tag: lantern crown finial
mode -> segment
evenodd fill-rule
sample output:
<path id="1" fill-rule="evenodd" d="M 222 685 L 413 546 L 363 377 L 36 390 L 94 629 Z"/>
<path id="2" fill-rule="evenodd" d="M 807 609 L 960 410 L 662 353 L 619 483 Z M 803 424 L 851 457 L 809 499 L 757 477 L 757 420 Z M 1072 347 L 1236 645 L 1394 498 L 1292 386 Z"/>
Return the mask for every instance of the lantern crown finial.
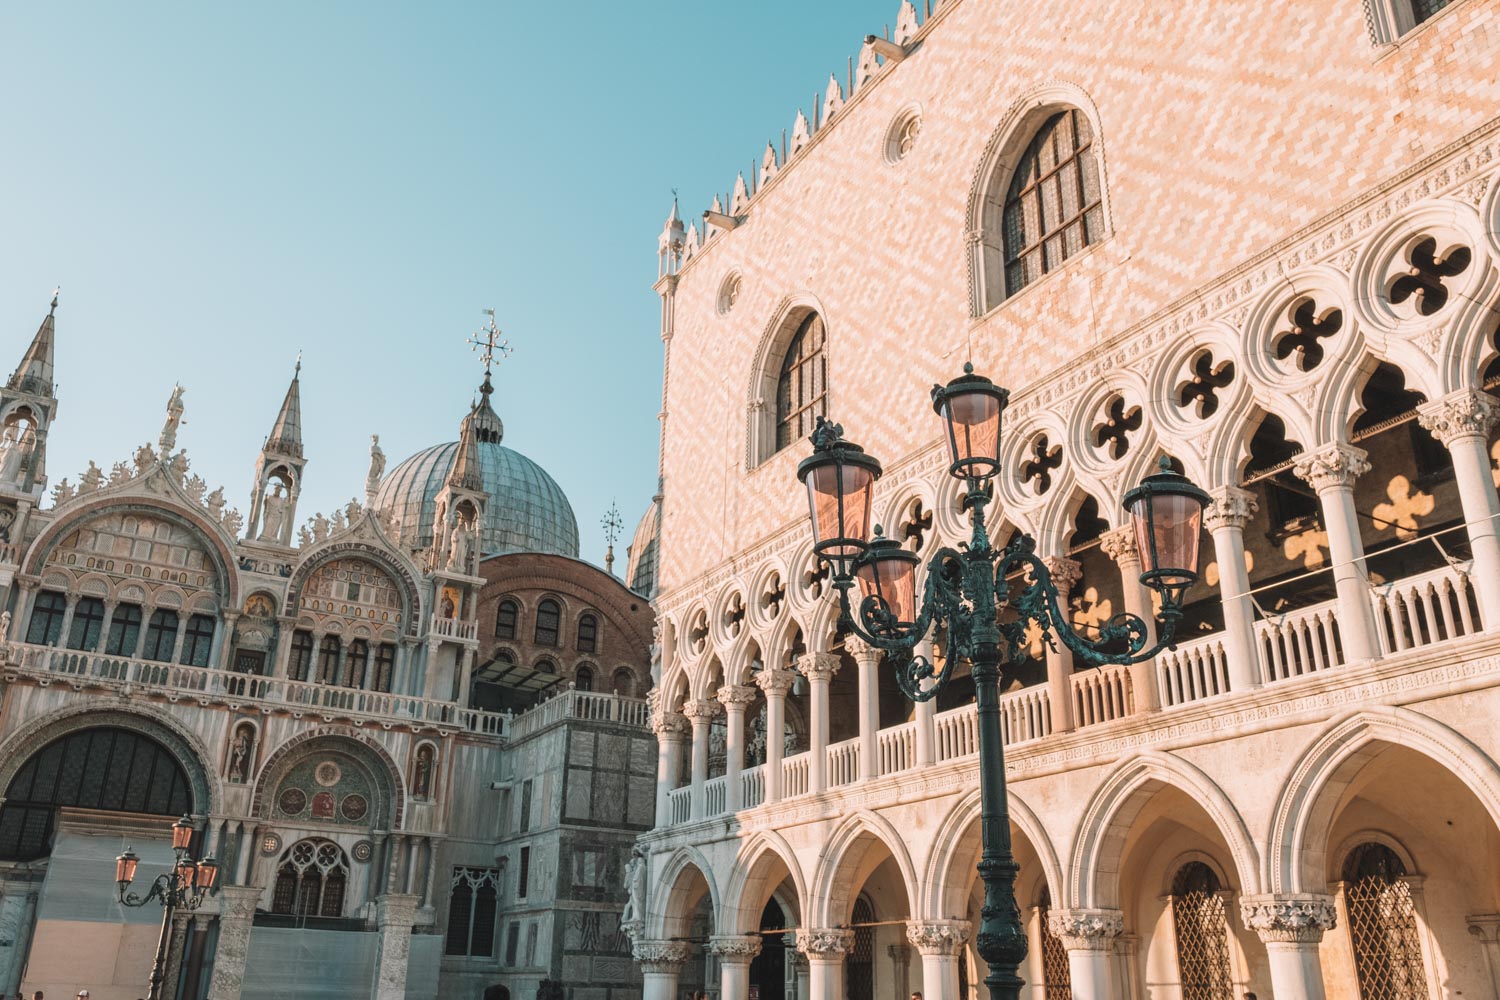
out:
<path id="1" fill-rule="evenodd" d="M 828 450 L 843 442 L 843 430 L 842 426 L 819 414 L 816 419 L 815 427 L 809 438 L 815 450 Z"/>

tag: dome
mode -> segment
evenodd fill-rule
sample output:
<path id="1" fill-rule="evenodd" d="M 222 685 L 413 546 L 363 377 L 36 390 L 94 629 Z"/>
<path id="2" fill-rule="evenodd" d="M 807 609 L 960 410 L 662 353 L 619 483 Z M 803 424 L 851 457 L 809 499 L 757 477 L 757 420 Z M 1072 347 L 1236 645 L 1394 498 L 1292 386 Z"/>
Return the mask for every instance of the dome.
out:
<path id="1" fill-rule="evenodd" d="M 625 581 L 630 589 L 648 598 L 654 598 L 656 591 L 659 537 L 661 514 L 661 498 L 659 494 L 653 500 L 638 525 L 627 551 L 628 559 Z"/>
<path id="2" fill-rule="evenodd" d="M 485 492 L 489 495 L 485 522 L 480 533 L 480 550 L 484 555 L 513 552 L 545 552 L 577 557 L 579 553 L 579 534 L 576 519 L 566 495 L 549 474 L 531 460 L 494 440 L 480 440 L 476 444 Z M 436 500 L 454 463 L 460 442 L 450 442 L 429 447 L 402 462 L 383 480 L 375 499 L 375 509 L 390 515 L 397 537 L 414 548 L 426 548 L 432 544 Z"/>

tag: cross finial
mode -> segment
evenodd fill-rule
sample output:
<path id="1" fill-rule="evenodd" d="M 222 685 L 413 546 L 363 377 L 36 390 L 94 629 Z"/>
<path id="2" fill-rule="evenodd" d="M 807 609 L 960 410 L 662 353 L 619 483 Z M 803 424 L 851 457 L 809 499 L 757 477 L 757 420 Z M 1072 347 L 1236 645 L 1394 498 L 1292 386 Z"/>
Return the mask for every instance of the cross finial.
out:
<path id="1" fill-rule="evenodd" d="M 60 291 L 60 285 L 54 288 L 49 311 L 49 315 L 53 315 L 59 303 L 58 302 Z"/>
<path id="2" fill-rule="evenodd" d="M 613 546 L 620 536 L 623 526 L 616 502 L 612 499 L 610 507 L 601 520 L 607 544 L 606 559 L 606 571 L 612 574 L 612 567 L 614 559 Z"/>
<path id="3" fill-rule="evenodd" d="M 296 356 L 294 368 L 294 378 L 300 376 L 300 370 L 303 352 L 299 349 Z"/>
<path id="4" fill-rule="evenodd" d="M 507 340 L 503 338 L 495 319 L 495 310 L 491 308 L 482 309 L 482 314 L 488 317 L 488 324 L 468 339 L 472 350 L 479 352 L 485 369 L 487 381 L 497 354 L 501 361 L 513 351 Z"/>

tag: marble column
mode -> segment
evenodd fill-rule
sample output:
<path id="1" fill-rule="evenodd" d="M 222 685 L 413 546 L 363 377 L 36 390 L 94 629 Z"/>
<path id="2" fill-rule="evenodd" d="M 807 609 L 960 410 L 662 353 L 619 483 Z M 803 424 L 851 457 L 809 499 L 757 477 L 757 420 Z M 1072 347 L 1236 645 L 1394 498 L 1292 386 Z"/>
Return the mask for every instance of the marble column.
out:
<path id="1" fill-rule="evenodd" d="M 783 794 L 783 780 L 782 765 L 785 743 L 785 702 L 787 693 L 795 683 L 795 674 L 791 670 L 771 666 L 767 664 L 755 675 L 755 681 L 765 694 L 766 760 L 764 770 L 764 803 L 780 802 Z"/>
<path id="2" fill-rule="evenodd" d="M 1379 655 L 1377 632 L 1353 492 L 1355 480 L 1370 469 L 1365 450 L 1336 443 L 1296 458 L 1293 473 L 1313 487 L 1318 496 L 1324 518 L 1339 605 L 1338 630 L 1346 662 L 1352 664 L 1369 660 Z"/>
<path id="3" fill-rule="evenodd" d="M 922 768 L 932 765 L 936 757 L 935 743 L 936 739 L 935 727 L 936 699 L 916 702 L 914 709 L 916 767 Z M 913 651 L 915 655 L 921 656 L 931 663 L 935 657 L 934 645 L 931 638 L 927 637 L 918 642 Z M 933 683 L 930 679 L 922 682 L 924 689 Z"/>
<path id="4" fill-rule="evenodd" d="M 405 1000 L 407 970 L 412 930 L 418 899 L 414 894 L 385 894 L 377 899 L 377 923 L 379 934 L 376 983 L 372 995 L 372 1000 Z"/>
<path id="5" fill-rule="evenodd" d="M 1073 690 L 1071 682 L 1074 667 L 1073 652 L 1059 639 L 1054 638 L 1054 648 L 1046 648 L 1047 685 L 1051 732 L 1055 734 L 1070 732 L 1076 727 L 1073 712 Z M 1072 588 L 1082 577 L 1081 563 L 1062 556 L 1049 556 L 1042 559 L 1057 591 L 1058 605 L 1067 615 Z"/>
<path id="6" fill-rule="evenodd" d="M 722 686 L 717 693 L 718 700 L 723 707 L 726 717 L 726 806 L 729 813 L 737 812 L 742 806 L 741 774 L 743 769 L 745 745 L 744 723 L 747 707 L 757 699 L 756 689 L 749 685 Z"/>
<path id="7" fill-rule="evenodd" d="M 1241 915 L 1245 927 L 1259 936 L 1266 947 L 1274 997 L 1296 997 L 1300 1000 L 1324 1000 L 1325 993 L 1318 949 L 1324 933 L 1335 926 L 1336 910 L 1331 897 L 1318 894 L 1270 894 L 1242 898 Z"/>
<path id="8" fill-rule="evenodd" d="M 970 922 L 965 920 L 930 920 L 926 921 L 908 921 L 906 925 L 907 938 L 920 954 L 922 963 L 922 991 L 924 999 L 941 1000 L 959 997 L 959 963 L 971 931 Z"/>
<path id="9" fill-rule="evenodd" d="M 274 648 L 267 669 L 268 676 L 283 678 L 289 677 L 289 666 L 291 649 L 296 623 L 296 617 L 278 616 L 277 621 L 278 625 Z"/>
<path id="10" fill-rule="evenodd" d="M 686 702 L 681 713 L 692 724 L 692 741 L 690 807 L 692 820 L 704 819 L 706 814 L 705 787 L 708 778 L 709 734 L 712 721 L 722 709 L 719 703 L 711 699 L 699 699 Z"/>
<path id="11" fill-rule="evenodd" d="M 638 940 L 632 945 L 632 957 L 642 971 L 643 977 L 642 1000 L 677 1000 L 677 980 L 682 967 L 690 956 L 691 947 L 686 941 Z"/>
<path id="12" fill-rule="evenodd" d="M 1418 422 L 1446 446 L 1451 456 L 1473 558 L 1472 579 L 1482 582 L 1475 589 L 1484 628 L 1492 632 L 1500 627 L 1500 538 L 1497 534 L 1500 504 L 1491 470 L 1488 437 L 1500 417 L 1500 401 L 1488 393 L 1473 389 L 1465 389 L 1418 407 Z"/>
<path id="13" fill-rule="evenodd" d="M 784 936 L 783 940 L 786 945 L 784 952 L 785 960 L 791 963 L 795 978 L 795 995 L 788 1000 L 810 1000 L 810 967 L 807 957 L 796 949 L 795 940 L 797 936 L 793 933 Z"/>
<path id="14" fill-rule="evenodd" d="M 1157 631 L 1150 592 L 1140 580 L 1142 564 L 1133 525 L 1127 524 L 1100 535 L 1100 548 L 1119 566 L 1125 611 L 1142 619 L 1147 629 L 1146 649 L 1156 643 Z M 1133 711 L 1137 713 L 1160 710 L 1161 704 L 1154 659 L 1134 664 L 1129 667 L 1132 683 Z"/>
<path id="15" fill-rule="evenodd" d="M 1210 491 L 1211 502 L 1204 512 L 1204 524 L 1213 538 L 1225 624 L 1223 638 L 1226 665 L 1231 692 L 1245 692 L 1261 683 L 1254 628 L 1254 617 L 1245 553 L 1243 530 L 1259 507 L 1254 493 L 1234 486 L 1221 486 Z"/>
<path id="16" fill-rule="evenodd" d="M 1075 995 L 1093 1000 L 1118 1000 L 1117 977 L 1113 968 L 1115 939 L 1123 932 L 1123 916 L 1120 910 L 1088 909 L 1054 910 L 1049 914 L 1049 930 L 1062 941 L 1068 954 L 1071 985 Z"/>
<path id="17" fill-rule="evenodd" d="M 845 639 L 845 648 L 855 660 L 858 671 L 858 710 L 859 738 L 858 781 L 871 781 L 880 775 L 880 765 L 878 739 L 880 727 L 878 669 L 883 655 L 881 650 L 871 646 L 852 634 Z"/>
<path id="18" fill-rule="evenodd" d="M 222 614 L 222 622 L 216 628 L 211 645 L 210 666 L 220 670 L 226 669 L 234 644 L 234 633 L 240 612 L 226 609 Z M 179 618 L 179 634 L 185 629 L 186 620 Z"/>
<path id="19" fill-rule="evenodd" d="M 59 648 L 70 648 L 70 641 L 71 627 L 80 595 L 70 593 L 65 596 L 65 610 L 57 644 Z"/>
<path id="20" fill-rule="evenodd" d="M 255 908 L 261 897 L 262 888 L 254 886 L 226 886 L 219 888 L 218 896 L 220 901 L 219 930 L 212 977 L 207 994 L 215 1000 L 239 1000 L 241 993 Z"/>
<path id="21" fill-rule="evenodd" d="M 188 616 L 183 612 L 179 612 L 178 615 L 176 632 L 169 662 L 176 663 L 182 663 L 182 650 L 186 639 Z M 212 664 L 212 658 L 209 663 Z"/>
<path id="22" fill-rule="evenodd" d="M 810 692 L 809 703 L 809 724 L 810 748 L 808 776 L 809 793 L 816 794 L 826 790 L 826 774 L 829 721 L 828 693 L 831 679 L 840 667 L 841 661 L 837 655 L 826 652 L 805 653 L 797 659 L 797 669 L 808 679 Z"/>
<path id="23" fill-rule="evenodd" d="M 1485 913 L 1466 916 L 1468 931 L 1479 943 L 1484 956 L 1494 996 L 1500 997 L 1500 913 Z"/>
<path id="24" fill-rule="evenodd" d="M 737 935 L 733 936 L 715 936 L 710 938 L 707 951 L 718 959 L 720 966 L 721 987 L 719 1000 L 749 1000 L 749 973 L 750 963 L 762 950 L 762 938 L 758 935 Z"/>
<path id="25" fill-rule="evenodd" d="M 829 929 L 797 929 L 797 950 L 807 957 L 809 965 L 809 1000 L 845 1000 L 844 977 L 844 955 L 853 949 L 854 934 L 853 930 L 833 928 Z"/>
<path id="26" fill-rule="evenodd" d="M 654 717 L 652 723 L 658 742 L 656 827 L 670 826 L 671 818 L 669 797 L 680 781 L 681 746 L 689 731 L 689 723 L 683 715 L 673 712 L 665 712 Z"/>

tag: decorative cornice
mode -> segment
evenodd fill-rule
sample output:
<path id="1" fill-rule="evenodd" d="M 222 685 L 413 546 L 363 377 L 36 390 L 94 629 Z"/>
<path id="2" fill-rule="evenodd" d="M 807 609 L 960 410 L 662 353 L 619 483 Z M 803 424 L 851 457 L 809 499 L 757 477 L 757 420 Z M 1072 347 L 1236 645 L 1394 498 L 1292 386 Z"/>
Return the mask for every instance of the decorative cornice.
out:
<path id="1" fill-rule="evenodd" d="M 836 928 L 826 929 L 797 929 L 796 934 L 796 949 L 805 955 L 822 959 L 840 959 L 853 948 L 854 936 L 853 930 Z"/>
<path id="2" fill-rule="evenodd" d="M 675 974 L 691 955 L 691 947 L 687 942 L 662 940 L 640 940 L 632 944 L 632 957 L 645 973 L 656 973 Z"/>
<path id="3" fill-rule="evenodd" d="M 1500 420 L 1500 400 L 1486 392 L 1471 388 L 1460 390 L 1442 398 L 1418 405 L 1418 423 L 1446 446 L 1464 437 L 1473 436 L 1485 438 Z"/>
<path id="4" fill-rule="evenodd" d="M 840 658 L 835 654 L 823 652 L 804 653 L 796 659 L 796 669 L 811 681 L 821 680 L 828 681 L 836 674 L 841 664 Z"/>
<path id="5" fill-rule="evenodd" d="M 723 962 L 731 964 L 741 964 L 748 963 L 761 953 L 763 941 L 759 935 L 737 935 L 733 936 L 715 936 L 710 938 L 707 948 L 709 952 Z"/>
<path id="6" fill-rule="evenodd" d="M 1358 477 L 1369 471 L 1371 467 L 1367 459 L 1367 452 L 1351 445 L 1334 443 L 1297 458 L 1293 466 L 1294 474 L 1309 484 L 1320 494 L 1326 490 L 1346 487 L 1351 488 Z"/>
<path id="7" fill-rule="evenodd" d="M 1220 486 L 1208 491 L 1212 501 L 1203 513 L 1204 525 L 1211 532 L 1223 527 L 1231 527 L 1242 531 L 1258 509 L 1258 501 L 1252 492 L 1235 486 Z"/>
<path id="8" fill-rule="evenodd" d="M 1049 913 L 1048 927 L 1052 934 L 1061 939 L 1066 949 L 1070 951 L 1104 951 L 1112 947 L 1113 939 L 1119 936 L 1124 930 L 1123 913 L 1118 910 L 1094 909 L 1075 909 L 1071 910 L 1054 910 Z"/>
<path id="9" fill-rule="evenodd" d="M 768 696 L 774 693 L 785 694 L 796 682 L 796 673 L 789 669 L 772 666 L 768 664 L 755 674 L 754 681 Z"/>
<path id="10" fill-rule="evenodd" d="M 1263 942 L 1283 942 L 1318 943 L 1326 930 L 1331 930 L 1336 924 L 1336 909 L 1331 897 L 1324 895 L 1283 895 L 1244 896 L 1241 901 L 1241 916 L 1246 928 L 1258 934 Z"/>
<path id="11" fill-rule="evenodd" d="M 908 940 L 923 955 L 951 956 L 960 954 L 971 933 L 970 921 L 954 920 L 937 920 L 933 921 L 908 921 L 906 927 Z"/>

